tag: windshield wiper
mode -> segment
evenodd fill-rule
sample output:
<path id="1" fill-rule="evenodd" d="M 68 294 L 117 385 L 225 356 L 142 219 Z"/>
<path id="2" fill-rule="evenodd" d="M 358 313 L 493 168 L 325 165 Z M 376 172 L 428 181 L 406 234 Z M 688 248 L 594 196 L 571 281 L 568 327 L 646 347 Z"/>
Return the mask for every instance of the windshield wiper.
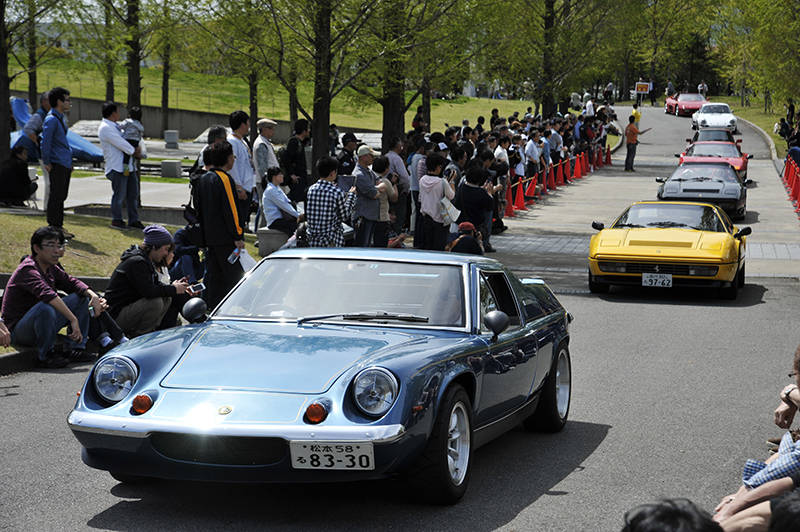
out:
<path id="1" fill-rule="evenodd" d="M 688 224 L 678 222 L 670 221 L 663 221 L 659 222 L 656 222 L 648 223 L 648 226 L 667 227 L 686 227 L 687 225 Z"/>
<path id="2" fill-rule="evenodd" d="M 429 318 L 427 317 L 409 314 L 390 313 L 379 311 L 377 312 L 351 313 L 343 313 L 323 315 L 309 316 L 302 317 L 297 319 L 298 325 L 308 321 L 313 321 L 326 319 L 340 317 L 344 320 L 353 321 L 388 320 L 423 323 L 429 323 Z"/>
<path id="3" fill-rule="evenodd" d="M 623 227 L 638 228 L 642 228 L 643 226 L 639 224 L 629 223 L 620 223 L 613 227 L 618 228 Z"/>

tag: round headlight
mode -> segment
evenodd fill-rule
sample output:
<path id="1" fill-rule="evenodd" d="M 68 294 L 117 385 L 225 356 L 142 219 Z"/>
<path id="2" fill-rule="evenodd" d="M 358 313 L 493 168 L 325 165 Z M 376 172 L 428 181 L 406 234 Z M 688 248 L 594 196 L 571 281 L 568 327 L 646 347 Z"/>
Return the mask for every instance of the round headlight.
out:
<path id="1" fill-rule="evenodd" d="M 369 368 L 360 372 L 355 378 L 353 388 L 354 399 L 359 408 L 367 415 L 379 417 L 385 414 L 391 407 L 397 398 L 398 384 L 394 376 L 386 370 L 378 368 Z"/>
<path id="2" fill-rule="evenodd" d="M 102 398 L 112 403 L 116 403 L 124 399 L 129 394 L 135 383 L 138 377 L 138 370 L 135 364 L 131 360 L 126 357 L 120 356 L 111 356 L 101 361 L 95 368 L 93 379 L 95 389 Z"/>

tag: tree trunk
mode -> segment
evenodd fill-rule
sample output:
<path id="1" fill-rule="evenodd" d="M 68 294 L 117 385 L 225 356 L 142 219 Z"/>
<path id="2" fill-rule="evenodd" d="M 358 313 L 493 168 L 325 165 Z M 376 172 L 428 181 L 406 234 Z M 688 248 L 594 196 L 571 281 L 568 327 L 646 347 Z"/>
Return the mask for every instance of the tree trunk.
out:
<path id="1" fill-rule="evenodd" d="M 629 56 L 630 54 L 626 52 L 624 56 L 623 65 L 623 71 L 622 90 L 618 97 L 617 101 L 623 101 L 628 100 L 629 96 Z"/>
<path id="2" fill-rule="evenodd" d="M 28 20 L 26 41 L 28 56 L 28 75 L 29 81 L 28 100 L 35 112 L 38 108 L 40 103 L 37 93 L 37 42 L 35 21 L 36 6 L 34 0 L 27 0 L 28 14 Z"/>
<path id="3" fill-rule="evenodd" d="M 554 66 L 552 62 L 554 48 L 553 48 L 556 36 L 555 27 L 555 0 L 545 0 L 543 20 L 544 31 L 542 65 L 542 79 L 544 80 L 541 98 L 542 102 L 542 116 L 546 117 L 556 112 L 555 91 L 552 80 L 554 79 Z"/>
<path id="4" fill-rule="evenodd" d="M 106 52 L 105 59 L 105 79 L 106 83 L 105 96 L 106 101 L 113 102 L 115 98 L 115 85 L 114 81 L 115 73 L 115 61 L 110 52 Z M 104 10 L 104 20 L 107 28 L 112 28 L 113 17 L 109 5 L 105 2 L 103 2 Z"/>
<path id="5" fill-rule="evenodd" d="M 140 9 L 139 0 L 127 0 L 127 14 L 125 24 L 129 36 L 127 42 L 128 49 L 127 58 L 128 80 L 128 92 L 127 107 L 129 111 L 133 107 L 141 107 L 141 76 L 140 71 L 141 49 L 139 21 L 139 13 Z"/>
<path id="6" fill-rule="evenodd" d="M 394 137 L 404 138 L 405 126 L 404 121 L 406 104 L 405 99 L 405 63 L 395 49 L 391 49 L 384 58 L 383 97 L 381 102 L 383 114 L 382 131 L 382 143 L 381 152 L 386 153 L 394 146 L 389 146 L 389 141 Z M 403 19 L 396 15 L 403 11 L 403 4 L 395 0 L 383 21 L 384 38 L 385 42 L 396 42 L 401 39 L 404 28 L 402 24 Z"/>
<path id="7" fill-rule="evenodd" d="M 423 80 L 422 91 L 422 95 L 423 121 L 427 124 L 424 129 L 424 131 L 431 131 L 431 104 L 430 95 L 431 89 L 429 80 L 426 76 Z"/>
<path id="8" fill-rule="evenodd" d="M 328 132 L 330 120 L 331 84 L 331 67 L 332 63 L 331 50 L 331 20 L 333 12 L 332 0 L 316 0 L 316 15 L 314 23 L 315 37 L 315 82 L 312 131 L 313 142 L 312 153 L 312 183 L 319 178 L 315 162 L 328 153 Z"/>
<path id="9" fill-rule="evenodd" d="M 169 129 L 169 89 L 171 58 L 171 54 L 170 45 L 166 43 L 162 57 L 162 83 L 161 106 L 161 138 L 164 138 L 164 132 Z"/>
<path id="10" fill-rule="evenodd" d="M 249 97 L 249 103 L 251 124 L 250 131 L 250 144 L 253 145 L 258 135 L 256 124 L 258 117 L 258 101 L 257 97 L 258 83 L 258 73 L 254 71 L 248 75 Z"/>
<path id="11" fill-rule="evenodd" d="M 11 116 L 10 95 L 10 82 L 8 72 L 9 61 L 8 60 L 9 55 L 8 44 L 9 37 L 6 31 L 6 4 L 4 1 L 0 6 L 0 160 L 6 160 L 10 155 L 11 148 L 10 146 L 11 126 L 9 118 Z"/>

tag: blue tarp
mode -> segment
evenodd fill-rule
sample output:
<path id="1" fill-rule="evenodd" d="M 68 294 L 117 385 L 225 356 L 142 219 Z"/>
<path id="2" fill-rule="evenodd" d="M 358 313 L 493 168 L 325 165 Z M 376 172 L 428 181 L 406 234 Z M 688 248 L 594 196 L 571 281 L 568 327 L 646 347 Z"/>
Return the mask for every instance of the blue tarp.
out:
<path id="1" fill-rule="evenodd" d="M 11 133 L 11 144 L 12 148 L 18 144 L 25 146 L 28 150 L 28 160 L 39 159 L 38 147 L 22 132 L 22 129 L 30 118 L 27 100 L 16 98 L 11 101 L 12 110 L 18 126 L 18 131 Z M 73 153 L 73 158 L 83 161 L 94 163 L 100 163 L 104 161 L 103 156 L 102 149 L 87 140 L 81 136 L 73 132 L 68 130 L 67 138 Z"/>

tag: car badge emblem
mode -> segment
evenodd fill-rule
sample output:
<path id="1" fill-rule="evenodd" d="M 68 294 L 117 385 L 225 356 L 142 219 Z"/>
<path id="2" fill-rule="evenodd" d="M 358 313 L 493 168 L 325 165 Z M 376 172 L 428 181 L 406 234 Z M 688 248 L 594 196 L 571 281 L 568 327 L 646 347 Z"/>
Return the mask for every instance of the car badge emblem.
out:
<path id="1" fill-rule="evenodd" d="M 223 406 L 218 409 L 218 413 L 221 415 L 226 415 L 232 412 L 232 407 L 228 406 Z"/>
<path id="2" fill-rule="evenodd" d="M 659 267 L 657 264 L 654 269 L 657 274 L 659 271 Z"/>

